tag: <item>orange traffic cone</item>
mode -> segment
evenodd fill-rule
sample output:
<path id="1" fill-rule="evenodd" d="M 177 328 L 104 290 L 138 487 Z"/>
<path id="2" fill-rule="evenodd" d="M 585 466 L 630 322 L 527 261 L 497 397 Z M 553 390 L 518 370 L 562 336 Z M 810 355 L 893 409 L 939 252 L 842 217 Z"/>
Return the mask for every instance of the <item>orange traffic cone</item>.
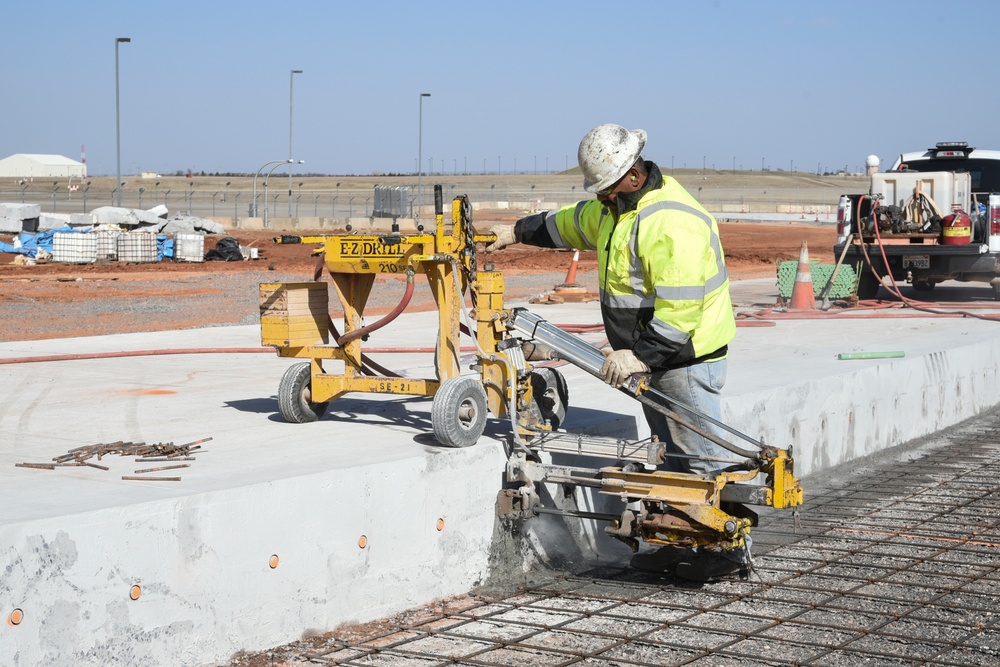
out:
<path id="1" fill-rule="evenodd" d="M 580 255 L 579 250 L 575 250 L 566 278 L 565 282 L 558 287 L 576 287 L 576 279 L 577 267 Z"/>
<path id="2" fill-rule="evenodd" d="M 788 310 L 815 310 L 815 297 L 811 275 L 811 270 L 808 255 L 807 243 L 803 241 L 801 247 L 799 260 Z"/>

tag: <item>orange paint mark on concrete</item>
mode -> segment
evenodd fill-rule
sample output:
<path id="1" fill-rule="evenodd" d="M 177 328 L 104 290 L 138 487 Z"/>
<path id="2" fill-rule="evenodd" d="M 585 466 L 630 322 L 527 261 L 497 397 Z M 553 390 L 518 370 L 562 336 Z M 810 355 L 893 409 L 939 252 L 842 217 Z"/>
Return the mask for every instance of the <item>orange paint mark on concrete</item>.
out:
<path id="1" fill-rule="evenodd" d="M 153 388 L 153 389 L 144 388 L 142 389 L 137 389 L 115 390 L 108 392 L 113 394 L 120 395 L 150 396 L 165 395 L 172 395 L 178 393 L 174 390 Z"/>

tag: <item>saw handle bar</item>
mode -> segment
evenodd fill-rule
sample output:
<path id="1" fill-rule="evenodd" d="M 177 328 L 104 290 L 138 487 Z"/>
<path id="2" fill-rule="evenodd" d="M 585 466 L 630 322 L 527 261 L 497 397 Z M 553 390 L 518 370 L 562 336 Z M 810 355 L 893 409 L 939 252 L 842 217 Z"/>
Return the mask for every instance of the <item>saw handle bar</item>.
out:
<path id="1" fill-rule="evenodd" d="M 649 386 L 648 375 L 637 374 L 630 377 L 621 390 L 681 425 L 701 435 L 738 456 L 757 460 L 773 457 L 773 449 L 714 418 L 690 407 Z M 605 357 L 598 348 L 565 331 L 523 308 L 513 308 L 507 326 L 553 349 L 563 359 L 599 378 Z M 700 429 L 670 410 L 668 406 L 681 409 L 688 414 L 708 422 L 755 446 L 760 451 L 753 451 L 737 446 Z"/>

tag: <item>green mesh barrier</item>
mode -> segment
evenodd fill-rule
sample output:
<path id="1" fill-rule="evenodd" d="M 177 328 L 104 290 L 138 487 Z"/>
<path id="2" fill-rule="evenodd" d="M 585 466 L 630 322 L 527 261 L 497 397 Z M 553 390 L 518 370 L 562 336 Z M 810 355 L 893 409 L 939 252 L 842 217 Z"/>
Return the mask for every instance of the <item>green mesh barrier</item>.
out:
<path id="1" fill-rule="evenodd" d="M 846 264 L 842 264 L 834 280 L 833 285 L 827 296 L 831 299 L 837 299 L 846 298 L 854 294 L 858 277 L 854 267 Z M 789 299 L 792 294 L 796 274 L 798 267 L 798 260 L 778 262 L 777 274 L 779 293 L 782 298 Z M 814 293 L 818 298 L 829 281 L 835 267 L 835 264 L 825 264 L 810 260 L 810 270 Z"/>

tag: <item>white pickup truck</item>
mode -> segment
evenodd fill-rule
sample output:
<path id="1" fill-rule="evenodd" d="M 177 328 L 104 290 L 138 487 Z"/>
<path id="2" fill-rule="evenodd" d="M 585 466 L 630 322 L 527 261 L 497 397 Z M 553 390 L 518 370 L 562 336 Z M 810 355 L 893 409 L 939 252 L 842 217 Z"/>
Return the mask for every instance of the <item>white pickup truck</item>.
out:
<path id="1" fill-rule="evenodd" d="M 1000 151 L 973 149 L 963 142 L 942 142 L 924 152 L 902 153 L 888 171 L 872 173 L 869 194 L 841 195 L 839 204 L 835 256 L 858 268 L 860 277 L 857 294 L 860 299 L 874 299 L 879 289 L 881 279 L 890 273 L 897 282 L 908 281 L 916 290 L 929 291 L 938 283 L 945 280 L 986 282 L 992 286 L 995 299 L 1000 299 Z M 972 228 L 962 236 L 951 236 L 952 213 L 969 216 L 962 222 Z"/>

